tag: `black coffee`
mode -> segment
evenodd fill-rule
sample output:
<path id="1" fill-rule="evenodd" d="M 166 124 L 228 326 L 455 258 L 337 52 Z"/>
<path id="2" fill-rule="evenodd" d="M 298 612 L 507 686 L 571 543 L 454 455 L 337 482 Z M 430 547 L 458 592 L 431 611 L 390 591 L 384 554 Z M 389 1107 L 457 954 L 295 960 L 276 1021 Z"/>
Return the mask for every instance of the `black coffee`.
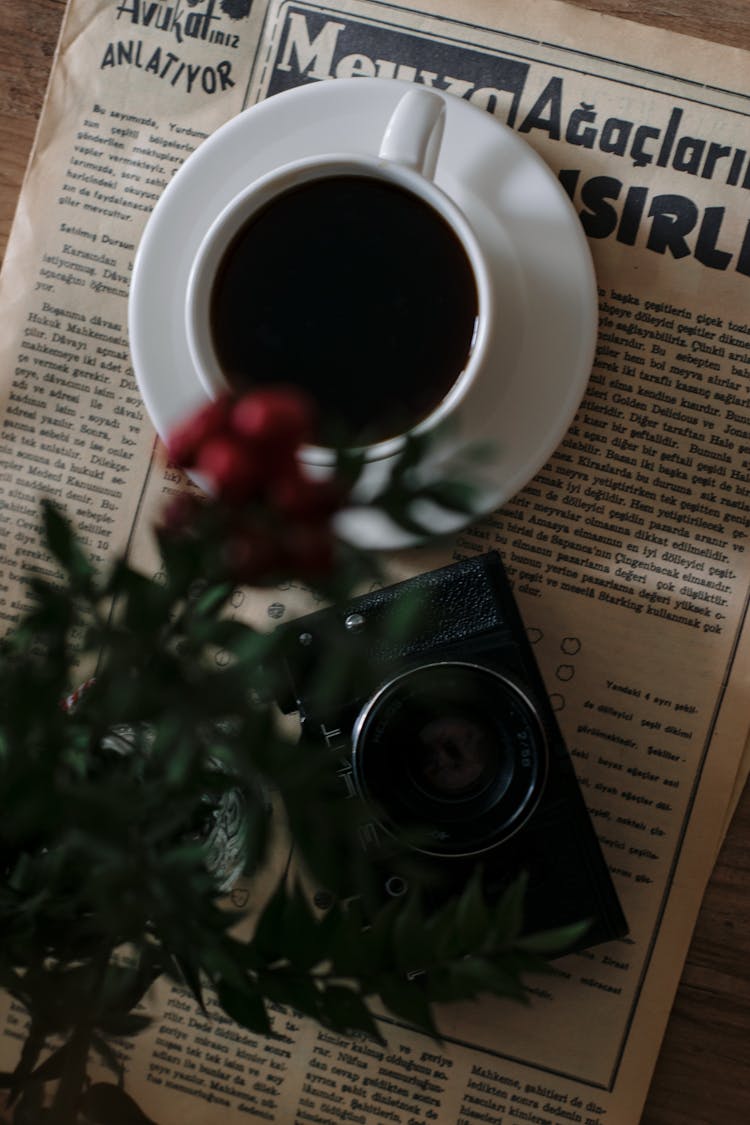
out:
<path id="1" fill-rule="evenodd" d="M 210 312 L 213 341 L 219 363 L 230 385 L 237 391 L 277 384 L 299 385 L 319 405 L 324 443 L 363 444 L 389 438 L 415 425 L 440 403 L 465 367 L 471 350 L 479 302 L 474 275 L 464 248 L 444 219 L 430 206 L 406 190 L 373 178 L 342 174 L 292 188 L 261 209 L 238 233 L 224 255 L 213 287 Z"/>

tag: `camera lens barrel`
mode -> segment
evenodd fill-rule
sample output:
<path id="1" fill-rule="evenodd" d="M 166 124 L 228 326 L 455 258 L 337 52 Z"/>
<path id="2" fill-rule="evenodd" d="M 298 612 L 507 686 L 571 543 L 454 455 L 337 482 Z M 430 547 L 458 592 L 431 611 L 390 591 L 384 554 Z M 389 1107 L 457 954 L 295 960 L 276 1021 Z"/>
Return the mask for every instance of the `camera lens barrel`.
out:
<path id="1" fill-rule="evenodd" d="M 388 680 L 365 702 L 353 727 L 352 766 L 359 794 L 370 807 L 383 830 L 411 848 L 428 855 L 470 856 L 482 853 L 514 835 L 531 816 L 543 792 L 548 766 L 548 746 L 543 724 L 532 699 L 522 685 L 502 670 L 460 661 L 441 661 L 417 666 Z"/>

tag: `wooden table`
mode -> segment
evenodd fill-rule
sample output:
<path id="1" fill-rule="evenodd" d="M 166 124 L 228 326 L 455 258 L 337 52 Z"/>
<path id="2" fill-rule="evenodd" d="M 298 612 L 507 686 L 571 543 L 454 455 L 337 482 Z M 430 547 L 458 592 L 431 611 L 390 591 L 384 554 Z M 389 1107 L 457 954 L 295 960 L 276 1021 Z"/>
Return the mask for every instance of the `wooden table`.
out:
<path id="1" fill-rule="evenodd" d="M 706 894 L 642 1120 L 642 1125 L 746 1125 L 750 1120 L 750 787 L 741 801 Z M 44 93 L 66 0 L 0 0 L 0 256 L 4 249 Z M 675 0 L 657 5 L 648 0 L 576 0 L 582 6 L 750 49 L 750 3 L 746 0 Z"/>

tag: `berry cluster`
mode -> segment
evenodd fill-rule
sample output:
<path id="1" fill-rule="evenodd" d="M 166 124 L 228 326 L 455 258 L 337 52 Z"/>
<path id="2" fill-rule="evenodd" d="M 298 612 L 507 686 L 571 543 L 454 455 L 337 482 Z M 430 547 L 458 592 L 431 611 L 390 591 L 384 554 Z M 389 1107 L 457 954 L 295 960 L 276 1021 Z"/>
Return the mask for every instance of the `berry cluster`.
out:
<path id="1" fill-rule="evenodd" d="M 166 444 L 170 458 L 179 467 L 194 471 L 206 484 L 215 501 L 211 504 L 214 534 L 217 517 L 223 567 L 231 579 L 252 585 L 286 575 L 312 579 L 329 573 L 334 563 L 335 538 L 331 526 L 331 517 L 341 506 L 344 497 L 337 482 L 311 479 L 298 460 L 299 446 L 313 439 L 315 412 L 308 400 L 294 389 L 257 390 L 237 398 L 227 395 L 207 404 L 172 431 Z M 186 494 L 175 498 L 164 513 L 162 529 L 174 535 L 198 534 L 198 503 Z"/>

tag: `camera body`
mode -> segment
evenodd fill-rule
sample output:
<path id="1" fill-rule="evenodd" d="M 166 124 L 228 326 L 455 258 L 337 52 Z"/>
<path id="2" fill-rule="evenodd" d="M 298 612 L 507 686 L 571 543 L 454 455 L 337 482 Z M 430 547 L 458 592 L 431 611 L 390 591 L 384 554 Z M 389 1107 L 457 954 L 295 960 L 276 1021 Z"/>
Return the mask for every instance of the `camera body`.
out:
<path id="1" fill-rule="evenodd" d="M 302 729 L 301 752 L 313 742 L 329 748 L 340 783 L 341 798 L 360 802 L 360 840 L 374 871 L 381 900 L 407 892 L 409 860 L 418 860 L 427 885 L 428 905 L 460 892 L 480 863 L 487 896 L 496 898 L 522 871 L 528 875 L 524 928 L 528 933 L 589 919 L 591 923 L 579 947 L 626 935 L 627 925 L 591 823 L 575 774 L 498 553 L 488 552 L 309 615 L 283 627 L 284 673 L 278 700 L 283 711 L 299 711 Z"/>

